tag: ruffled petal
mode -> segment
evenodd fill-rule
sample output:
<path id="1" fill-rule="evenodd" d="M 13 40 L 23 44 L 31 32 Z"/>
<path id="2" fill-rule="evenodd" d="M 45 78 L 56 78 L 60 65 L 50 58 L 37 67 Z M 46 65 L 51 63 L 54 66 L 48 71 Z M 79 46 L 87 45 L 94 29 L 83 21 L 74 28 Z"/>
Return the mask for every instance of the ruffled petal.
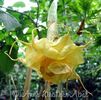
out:
<path id="1" fill-rule="evenodd" d="M 63 59 L 67 62 L 66 63 L 74 67 L 75 69 L 75 65 L 76 66 L 80 64 L 84 63 L 83 54 L 83 47 L 81 46 L 75 46 L 73 47 L 72 47 L 68 55 L 67 54 L 65 59 Z"/>
<path id="2" fill-rule="evenodd" d="M 71 71 L 70 67 L 67 65 L 63 63 L 54 62 L 56 63 L 52 63 L 48 66 L 48 70 L 51 72 L 55 74 L 64 74 L 72 72 Z"/>
<path id="3" fill-rule="evenodd" d="M 71 45 L 72 47 L 74 44 L 70 38 L 69 35 L 66 35 L 61 37 L 56 41 L 52 42 L 48 40 L 45 38 L 39 40 L 36 44 L 37 51 L 43 53 L 44 56 L 45 54 L 45 56 L 55 60 L 60 60 L 64 59 L 68 52 L 70 52 Z"/>
<path id="4" fill-rule="evenodd" d="M 63 57 L 61 57 L 61 53 L 56 49 L 51 46 L 52 42 L 48 41 L 46 38 L 42 38 L 44 39 L 41 39 L 36 43 L 37 51 L 38 52 L 42 53 L 43 55 L 49 58 L 57 60 L 63 59 Z"/>
<path id="5" fill-rule="evenodd" d="M 36 49 L 35 51 L 32 45 L 29 45 L 28 47 L 27 45 L 25 57 L 25 61 L 27 65 L 28 66 L 34 69 L 34 70 L 38 70 L 36 71 L 40 70 L 40 64 L 42 60 L 43 56 L 42 54 L 37 53 Z"/>
<path id="6" fill-rule="evenodd" d="M 71 73 L 67 73 L 69 74 L 57 74 L 59 75 L 55 74 L 52 78 L 51 76 L 50 81 L 52 84 L 60 84 L 62 82 L 66 82 L 69 77 L 70 77 Z"/>
<path id="7" fill-rule="evenodd" d="M 66 46 L 69 45 L 67 46 L 74 44 L 69 35 L 68 36 L 67 34 L 63 36 L 58 39 L 57 41 L 53 42 L 51 46 L 57 50 L 60 51 Z"/>

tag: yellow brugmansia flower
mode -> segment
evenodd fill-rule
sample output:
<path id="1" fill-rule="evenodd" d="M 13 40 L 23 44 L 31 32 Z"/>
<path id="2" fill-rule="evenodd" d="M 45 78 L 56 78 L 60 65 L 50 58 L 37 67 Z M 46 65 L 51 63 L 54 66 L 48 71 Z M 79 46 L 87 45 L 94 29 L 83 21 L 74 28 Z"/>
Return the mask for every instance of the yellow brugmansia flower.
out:
<path id="1" fill-rule="evenodd" d="M 83 50 L 84 46 L 76 46 L 71 39 L 69 35 L 64 35 L 55 41 L 51 41 L 46 38 L 43 38 L 39 40 L 35 41 L 35 40 L 31 43 L 27 43 L 26 47 L 25 60 L 25 64 L 26 64 L 33 69 L 41 76 L 47 81 L 53 84 L 58 84 L 67 80 L 76 79 L 77 74 L 76 74 L 75 70 L 77 67 L 77 65 L 82 64 L 84 62 L 83 57 Z"/>

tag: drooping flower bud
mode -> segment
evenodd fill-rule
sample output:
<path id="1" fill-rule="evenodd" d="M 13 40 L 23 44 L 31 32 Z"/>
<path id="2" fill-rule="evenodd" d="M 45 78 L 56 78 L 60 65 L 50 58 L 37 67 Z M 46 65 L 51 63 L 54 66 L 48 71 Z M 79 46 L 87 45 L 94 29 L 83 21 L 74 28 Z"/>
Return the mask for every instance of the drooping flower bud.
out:
<path id="1" fill-rule="evenodd" d="M 49 9 L 47 21 L 48 25 L 47 36 L 48 39 L 53 41 L 59 36 L 57 28 L 57 6 L 58 0 L 54 0 L 51 5 Z"/>

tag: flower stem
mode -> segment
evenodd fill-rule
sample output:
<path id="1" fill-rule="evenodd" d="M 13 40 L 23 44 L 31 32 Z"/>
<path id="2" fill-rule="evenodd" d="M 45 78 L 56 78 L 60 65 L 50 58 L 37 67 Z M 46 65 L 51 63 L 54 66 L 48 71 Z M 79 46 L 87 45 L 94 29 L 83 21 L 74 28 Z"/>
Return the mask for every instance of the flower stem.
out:
<path id="1" fill-rule="evenodd" d="M 49 83 L 47 82 L 45 82 L 45 100 L 51 100 L 50 89 L 51 88 Z"/>
<path id="2" fill-rule="evenodd" d="M 28 100 L 29 96 L 30 85 L 31 81 L 31 77 L 32 69 L 28 68 L 27 67 L 26 78 L 25 82 L 24 87 L 23 100 Z"/>
<path id="3" fill-rule="evenodd" d="M 57 86 L 56 96 L 56 100 L 63 100 L 62 95 L 62 83 Z"/>

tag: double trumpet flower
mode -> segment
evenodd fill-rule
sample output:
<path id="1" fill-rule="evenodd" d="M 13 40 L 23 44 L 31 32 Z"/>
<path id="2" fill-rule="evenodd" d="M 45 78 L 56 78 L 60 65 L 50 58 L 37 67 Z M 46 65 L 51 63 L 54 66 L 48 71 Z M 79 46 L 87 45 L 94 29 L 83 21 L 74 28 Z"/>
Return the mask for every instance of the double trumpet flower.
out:
<path id="1" fill-rule="evenodd" d="M 67 80 L 76 79 L 77 79 L 78 75 L 75 71 L 75 70 L 79 64 L 82 64 L 84 62 L 83 57 L 83 50 L 84 46 L 78 46 L 74 44 L 69 35 L 65 34 L 67 35 L 62 36 L 56 40 L 55 41 L 51 41 L 46 38 L 38 39 L 40 40 L 35 41 L 35 39 L 30 43 L 25 43 L 26 45 L 25 57 L 24 62 L 26 65 L 33 69 L 42 77 L 48 82 L 52 84 L 58 84 L 62 82 L 66 82 Z"/>

